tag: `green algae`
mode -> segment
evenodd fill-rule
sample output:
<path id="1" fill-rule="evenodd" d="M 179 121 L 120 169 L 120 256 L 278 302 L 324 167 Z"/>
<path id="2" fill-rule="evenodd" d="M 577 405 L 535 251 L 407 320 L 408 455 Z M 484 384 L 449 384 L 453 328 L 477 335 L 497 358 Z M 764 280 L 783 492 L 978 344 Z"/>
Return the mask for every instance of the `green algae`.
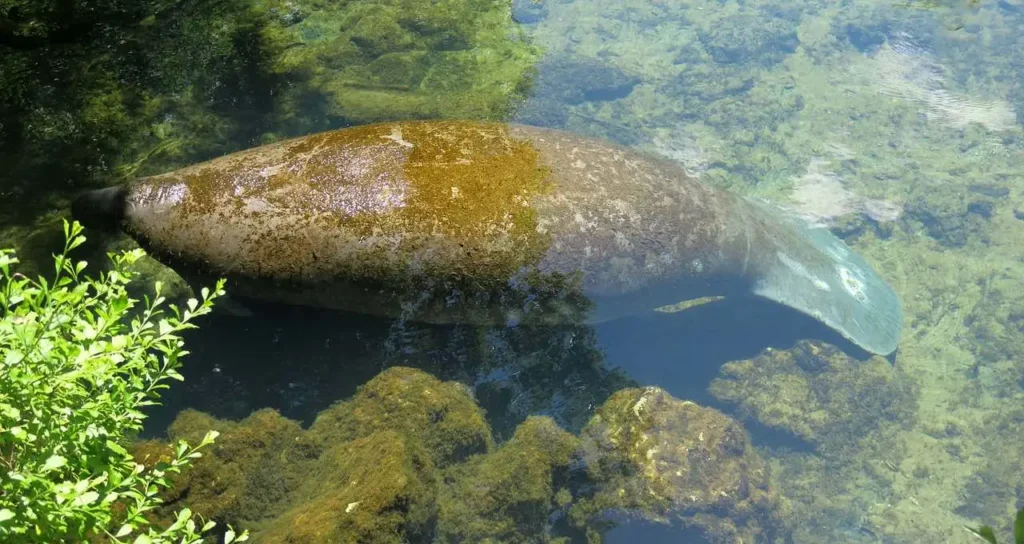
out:
<path id="1" fill-rule="evenodd" d="M 507 3 L 484 0 L 462 0 L 441 5 L 421 0 L 383 0 L 371 2 L 349 3 L 308 2 L 302 9 L 303 19 L 276 31 L 275 39 L 290 45 L 275 62 L 274 71 L 304 82 L 303 88 L 282 98 L 282 102 L 309 100 L 301 97 L 312 92 L 322 97 L 324 114 L 348 123 L 359 124 L 385 120 L 433 117 L 452 118 L 502 118 L 529 89 L 531 69 L 540 54 L 514 26 Z M 301 111 L 290 115 L 311 130 L 320 126 L 315 118 L 304 118 Z"/>
<path id="2" fill-rule="evenodd" d="M 423 372 L 407 368 L 395 367 L 386 370 L 362 387 L 353 398 L 339 403 L 321 412 L 308 430 L 310 438 L 326 446 L 352 440 L 374 432 L 389 430 L 408 437 L 412 443 L 421 443 L 430 453 L 434 465 L 439 468 L 463 461 L 470 455 L 488 453 L 493 447 L 493 440 L 482 410 L 477 406 L 467 387 L 456 382 L 442 382 Z"/>
<path id="3" fill-rule="evenodd" d="M 785 503 L 774 493 L 768 469 L 740 425 L 717 411 L 673 398 L 657 388 L 622 390 L 604 403 L 578 438 L 562 429 L 548 416 L 531 416 L 517 426 L 511 438 L 498 447 L 491 446 L 489 430 L 464 386 L 440 381 L 420 371 L 396 366 L 379 374 L 350 399 L 325 410 L 307 431 L 270 409 L 261 410 L 238 422 L 219 420 L 195 410 L 182 411 L 167 432 L 171 440 L 184 439 L 213 428 L 221 432 L 215 445 L 185 474 L 175 476 L 175 487 L 163 497 L 169 506 L 185 505 L 213 519 L 249 529 L 259 542 L 399 542 L 439 540 L 447 542 L 568 542 L 583 535 L 595 542 L 610 527 L 605 514 L 625 509 L 652 521 L 679 523 L 698 530 L 712 542 L 775 538 L 784 533 Z M 139 462 L 153 464 L 169 455 L 169 446 L 156 439 L 136 443 L 135 456 Z M 165 521 L 172 511 L 162 507 L 153 518 Z"/>
<path id="4" fill-rule="evenodd" d="M 398 543 L 423 539 L 432 532 L 436 509 L 436 474 L 429 455 L 422 445 L 393 431 L 380 431 L 326 449 L 304 477 L 302 485 L 291 496 L 294 506 L 259 528 L 258 537 L 261 542 L 363 542 Z"/>
<path id="5" fill-rule="evenodd" d="M 854 445 L 863 437 L 879 432 L 883 426 L 907 429 L 913 425 L 918 392 L 913 382 L 880 357 L 874 357 L 866 363 L 851 358 L 831 345 L 801 340 L 790 350 L 769 349 L 753 359 L 728 363 L 722 367 L 721 376 L 710 383 L 710 392 L 719 400 L 737 404 L 738 413 L 743 417 L 753 419 L 766 426 L 790 432 L 826 451 Z"/>
<path id="6" fill-rule="evenodd" d="M 728 542 L 783 541 L 788 531 L 785 527 L 786 502 L 774 488 L 768 467 L 752 445 L 746 431 L 735 421 L 717 410 L 673 398 L 658 387 L 623 389 L 608 399 L 580 434 L 588 476 L 595 482 L 594 491 L 573 505 L 569 513 L 572 523 L 581 528 L 589 528 L 588 539 L 597 540 L 596 528 L 608 525 L 600 518 L 608 511 L 626 511 L 658 523 L 677 524 L 700 533 L 709 542 Z"/>
<path id="7" fill-rule="evenodd" d="M 551 534 L 549 518 L 572 500 L 571 493 L 568 489 L 570 464 L 576 451 L 578 440 L 555 424 L 550 418 L 533 416 L 519 425 L 512 438 L 490 455 L 477 456 L 444 472 L 446 484 L 439 499 L 439 521 L 437 537 L 444 542 L 520 543 L 557 541 Z"/>

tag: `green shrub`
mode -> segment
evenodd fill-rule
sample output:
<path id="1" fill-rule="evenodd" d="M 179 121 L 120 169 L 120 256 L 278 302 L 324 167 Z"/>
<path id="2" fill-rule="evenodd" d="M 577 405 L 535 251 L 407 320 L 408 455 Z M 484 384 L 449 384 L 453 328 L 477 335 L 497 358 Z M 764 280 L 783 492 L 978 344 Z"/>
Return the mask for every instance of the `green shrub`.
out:
<path id="1" fill-rule="evenodd" d="M 199 542 L 215 523 L 195 520 L 188 508 L 179 512 L 173 524 L 158 530 L 143 516 L 159 504 L 157 493 L 168 486 L 167 474 L 181 472 L 217 435 L 211 431 L 196 448 L 179 441 L 172 460 L 149 468 L 136 463 L 127 448 L 129 440 L 143 427 L 143 408 L 157 403 L 169 377 L 180 381 L 180 358 L 186 355 L 180 333 L 193 327 L 192 320 L 211 311 L 213 299 L 223 293 L 221 281 L 213 293 L 204 288 L 201 303 L 192 298 L 183 312 L 173 306 L 165 313 L 158 282 L 155 299 L 138 309 L 125 290 L 133 275 L 130 266 L 143 255 L 142 249 L 110 255 L 112 268 L 95 280 L 81 275 L 87 263 L 71 261 L 69 252 L 84 242 L 81 225 L 64 222 L 65 248 L 55 259 L 54 277 L 32 280 L 10 269 L 18 262 L 12 250 L 0 250 L 0 542 L 18 542 L 133 541 L 138 542 Z M 245 540 L 247 534 L 237 536 L 228 528 L 226 541 Z"/>

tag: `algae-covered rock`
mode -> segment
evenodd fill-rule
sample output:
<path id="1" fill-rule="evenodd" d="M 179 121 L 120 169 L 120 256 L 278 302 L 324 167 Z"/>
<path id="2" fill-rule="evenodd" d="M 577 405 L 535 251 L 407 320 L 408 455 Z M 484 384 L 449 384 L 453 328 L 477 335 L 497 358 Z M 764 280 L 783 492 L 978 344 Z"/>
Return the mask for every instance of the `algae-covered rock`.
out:
<path id="1" fill-rule="evenodd" d="M 164 497 L 167 502 L 185 501 L 192 509 L 214 519 L 229 519 L 241 525 L 268 517 L 298 485 L 304 469 L 316 456 L 315 449 L 307 447 L 301 437 L 303 432 L 298 423 L 283 417 L 273 409 L 263 409 L 238 422 L 219 420 L 200 412 L 185 409 L 175 420 L 167 433 L 172 442 L 182 439 L 197 445 L 209 429 L 221 432 L 214 444 L 203 450 L 204 456 L 197 459 L 192 467 L 176 479 L 170 496 Z"/>
<path id="2" fill-rule="evenodd" d="M 914 188 L 909 196 L 905 209 L 904 220 L 911 231 L 919 225 L 928 235 L 944 246 L 956 248 L 964 246 L 971 241 L 988 242 L 989 222 L 997 199 L 982 191 L 971 190 L 966 193 L 935 190 L 935 186 L 921 186 Z"/>
<path id="3" fill-rule="evenodd" d="M 1000 535 L 1010 533 L 1009 521 L 1014 519 L 1014 513 L 1024 502 L 1024 449 L 1020 448 L 1024 440 L 1024 409 L 1018 407 L 1024 396 L 1020 395 L 1005 404 L 1011 409 L 996 411 L 987 416 L 982 427 L 992 434 L 982 442 L 987 459 L 969 478 L 960 496 L 963 501 L 956 509 L 958 513 L 970 518 L 994 525 Z"/>
<path id="4" fill-rule="evenodd" d="M 626 98 L 640 81 L 636 76 L 628 74 L 615 66 L 596 58 L 565 54 L 555 54 L 538 63 L 531 98 L 517 111 L 515 121 L 540 126 L 565 127 L 570 115 L 568 107 L 588 102 L 596 103 Z"/>
<path id="5" fill-rule="evenodd" d="M 363 438 L 334 446 L 327 450 L 304 476 L 302 487 L 292 495 L 293 507 L 254 533 L 260 543 L 309 543 L 346 542 L 400 543 L 412 541 L 425 541 L 432 532 L 436 513 L 437 480 L 429 455 L 420 444 L 393 431 L 380 431 Z"/>
<path id="6" fill-rule="evenodd" d="M 283 100 L 294 103 L 296 116 L 308 116 L 309 101 L 319 102 L 325 115 L 349 123 L 360 124 L 389 119 L 445 117 L 491 118 L 504 116 L 529 87 L 530 70 L 540 53 L 518 33 L 511 15 L 511 1 L 468 0 L 440 3 L 424 0 L 375 0 L 367 2 L 325 2 L 321 0 L 298 1 L 304 16 L 277 30 L 275 41 L 289 45 L 274 61 L 274 71 L 291 79 L 304 82 Z"/>
<path id="7" fill-rule="evenodd" d="M 660 523 L 675 524 L 701 532 L 709 542 L 757 542 L 774 539 L 782 530 L 779 514 L 784 505 L 770 484 L 768 467 L 753 448 L 743 427 L 719 411 L 676 399 L 658 387 L 624 389 L 607 400 L 583 431 L 581 438 L 589 476 L 595 491 L 575 504 L 570 511 L 570 518 L 577 527 L 598 526 L 607 513 L 624 512 Z M 591 528 L 589 536 L 593 540 L 598 538 Z"/>
<path id="8" fill-rule="evenodd" d="M 383 430 L 392 430 L 415 441 L 422 441 L 436 466 L 441 467 L 460 461 L 473 454 L 484 453 L 492 448 L 493 440 L 482 410 L 477 406 L 468 388 L 456 382 L 443 382 L 421 371 L 404 367 L 393 367 L 384 371 L 362 387 L 354 397 L 324 410 L 316 419 L 309 430 L 311 438 L 327 445 L 353 440 Z"/>
<path id="9" fill-rule="evenodd" d="M 765 13 L 746 12 L 725 18 L 701 35 L 701 41 L 706 51 L 716 63 L 723 64 L 752 63 L 767 67 L 782 61 L 788 55 L 795 51 L 799 43 L 794 21 L 788 20 Z"/>
<path id="10" fill-rule="evenodd" d="M 710 392 L 720 400 L 738 404 L 738 413 L 769 427 L 786 430 L 820 447 L 833 448 L 855 443 L 859 439 L 876 431 L 886 422 L 908 427 L 913 421 L 918 391 L 914 383 L 879 356 L 865 362 L 854 360 L 831 345 L 818 342 L 800 341 L 790 350 L 768 349 L 754 359 L 730 362 L 722 367 L 722 376 L 711 383 Z"/>
<path id="11" fill-rule="evenodd" d="M 1016 394 L 1024 383 L 1024 293 L 1020 288 L 1024 273 L 1014 269 L 1002 270 L 994 267 L 990 276 L 979 282 L 983 294 L 963 321 L 974 336 L 968 345 L 977 358 L 971 373 L 985 388 L 1000 396 Z"/>
<path id="12" fill-rule="evenodd" d="M 445 473 L 446 484 L 440 499 L 438 534 L 441 542 L 491 542 L 495 543 L 546 542 L 551 540 L 548 517 L 570 498 L 567 489 L 569 466 L 577 447 L 577 438 L 562 430 L 549 417 L 530 417 L 518 427 L 512 439 L 492 454 L 473 457 L 469 462 L 452 468 Z"/>

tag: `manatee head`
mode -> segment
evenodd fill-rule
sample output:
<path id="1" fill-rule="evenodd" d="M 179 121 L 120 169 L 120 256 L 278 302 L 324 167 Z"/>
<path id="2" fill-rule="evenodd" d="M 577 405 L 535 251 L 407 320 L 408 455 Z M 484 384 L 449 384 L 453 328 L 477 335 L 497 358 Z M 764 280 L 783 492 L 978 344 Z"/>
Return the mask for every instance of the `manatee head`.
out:
<path id="1" fill-rule="evenodd" d="M 114 231 L 119 228 L 123 219 L 126 202 L 127 189 L 121 185 L 102 189 L 87 191 L 77 196 L 72 203 L 71 208 L 72 218 L 88 229 L 108 231 Z"/>

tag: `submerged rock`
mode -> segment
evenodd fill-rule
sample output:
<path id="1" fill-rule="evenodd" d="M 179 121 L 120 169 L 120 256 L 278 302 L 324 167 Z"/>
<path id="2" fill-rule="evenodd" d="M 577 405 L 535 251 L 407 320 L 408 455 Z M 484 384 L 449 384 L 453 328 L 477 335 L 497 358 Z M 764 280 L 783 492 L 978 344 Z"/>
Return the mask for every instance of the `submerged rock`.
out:
<path id="1" fill-rule="evenodd" d="M 353 398 L 336 404 L 320 413 L 308 431 L 313 439 L 329 445 L 356 439 L 383 430 L 392 430 L 415 441 L 423 443 L 436 466 L 443 467 L 462 461 L 470 455 L 488 452 L 493 446 L 493 440 L 483 412 L 475 402 L 468 387 L 456 382 L 443 382 L 421 371 L 404 367 L 393 367 L 384 371 L 361 388 Z"/>
<path id="2" fill-rule="evenodd" d="M 436 518 L 437 475 L 426 451 L 420 444 L 393 431 L 380 431 L 365 437 L 331 447 L 323 453 L 304 478 L 303 485 L 293 496 L 294 507 L 281 514 L 258 532 L 258 541 L 268 543 L 300 542 L 304 543 L 353 542 L 397 543 L 429 540 Z"/>
<path id="3" fill-rule="evenodd" d="M 872 434 L 887 422 L 901 426 L 908 426 L 913 423 L 918 392 L 915 384 L 893 368 L 880 356 L 865 362 L 856 361 L 831 345 L 818 342 L 800 341 L 790 350 L 769 349 L 753 359 L 730 362 L 722 367 L 722 375 L 711 383 L 710 392 L 719 400 L 737 404 L 739 413 L 766 426 L 787 431 L 819 447 L 834 448 L 854 443 L 861 438 Z"/>
<path id="4" fill-rule="evenodd" d="M 740 424 L 718 411 L 674 398 L 659 387 L 623 389 L 607 400 L 584 430 L 581 437 L 588 476 L 593 483 L 592 493 L 575 503 L 570 511 L 571 522 L 578 527 L 587 527 L 590 539 L 597 538 L 595 531 L 610 514 L 621 513 L 660 523 L 678 525 L 700 532 L 710 542 L 757 542 L 774 539 L 783 529 L 779 515 L 785 506 L 770 484 L 768 467 L 752 447 L 748 436 Z"/>
<path id="5" fill-rule="evenodd" d="M 577 448 L 577 438 L 561 429 L 549 417 L 530 417 L 518 427 L 513 438 L 492 454 L 479 456 L 446 472 L 446 485 L 441 493 L 438 537 L 441 542 L 542 542 L 551 540 L 549 516 L 572 498 L 567 488 L 570 463 Z"/>
<path id="6" fill-rule="evenodd" d="M 269 517 L 286 502 L 288 494 L 299 486 L 304 470 L 317 457 L 317 452 L 307 447 L 302 437 L 303 431 L 297 422 L 285 418 L 272 409 L 263 409 L 238 422 L 220 420 L 191 409 L 181 412 L 167 432 L 171 443 L 184 439 L 193 445 L 199 443 L 207 431 L 216 430 L 221 433 L 215 443 L 207 448 L 190 469 L 173 478 L 174 486 L 163 498 L 169 504 L 183 502 L 210 519 L 228 519 L 237 525 L 247 525 Z M 136 457 L 139 463 L 156 463 L 164 455 L 152 440 L 136 447 Z M 156 514 L 162 519 L 172 513 L 161 510 Z"/>

